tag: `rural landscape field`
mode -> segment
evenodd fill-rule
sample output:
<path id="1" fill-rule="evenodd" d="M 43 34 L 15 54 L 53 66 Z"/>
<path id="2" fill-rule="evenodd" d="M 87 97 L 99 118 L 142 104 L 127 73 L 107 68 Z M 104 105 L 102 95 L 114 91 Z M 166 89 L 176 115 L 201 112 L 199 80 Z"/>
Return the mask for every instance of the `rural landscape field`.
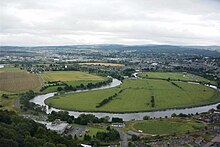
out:
<path id="1" fill-rule="evenodd" d="M 28 73 L 27 71 L 23 71 L 19 69 L 10 67 L 6 67 L 5 69 L 0 70 L 0 93 L 9 93 L 24 92 L 28 90 L 35 90 L 40 89 L 41 85 L 41 82 L 38 76 L 35 74 Z"/>
<path id="2" fill-rule="evenodd" d="M 196 84 L 192 84 L 184 82 L 175 82 L 163 80 L 156 80 L 150 79 L 146 80 L 125 80 L 122 85 L 118 86 L 118 87 L 105 90 L 94 91 L 81 93 L 72 94 L 68 94 L 48 99 L 46 103 L 54 107 L 68 110 L 87 111 L 96 111 L 119 112 L 127 112 L 144 111 L 164 109 L 171 108 L 186 107 L 190 107 L 198 105 L 202 105 L 217 102 L 220 100 L 220 93 L 208 87 Z M 114 95 L 117 94 L 111 101 L 99 108 L 96 107 L 100 102 L 109 97 Z M 154 106 L 152 106 L 151 98 L 154 97 Z"/>

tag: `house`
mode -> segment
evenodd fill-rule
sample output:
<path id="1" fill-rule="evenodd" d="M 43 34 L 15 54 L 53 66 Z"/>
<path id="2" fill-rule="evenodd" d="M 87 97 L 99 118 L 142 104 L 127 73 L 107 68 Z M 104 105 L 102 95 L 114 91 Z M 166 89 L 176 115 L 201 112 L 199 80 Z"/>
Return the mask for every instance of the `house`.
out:
<path id="1" fill-rule="evenodd" d="M 200 146 L 204 145 L 205 143 L 205 141 L 203 137 L 198 137 L 197 139 L 196 137 L 195 143 Z"/>
<path id="2" fill-rule="evenodd" d="M 213 146 L 220 147 L 220 135 L 218 135 L 214 138 L 213 138 L 211 142 L 215 145 Z"/>
<path id="3" fill-rule="evenodd" d="M 112 127 L 123 128 L 125 127 L 125 124 L 123 123 L 112 123 L 111 127 L 112 125 Z"/>

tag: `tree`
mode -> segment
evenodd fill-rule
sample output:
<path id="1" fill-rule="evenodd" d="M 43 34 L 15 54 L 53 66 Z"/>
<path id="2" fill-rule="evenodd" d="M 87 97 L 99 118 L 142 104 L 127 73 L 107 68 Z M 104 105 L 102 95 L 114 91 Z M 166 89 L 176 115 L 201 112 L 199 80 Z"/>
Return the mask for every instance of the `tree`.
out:
<path id="1" fill-rule="evenodd" d="M 170 116 L 172 117 L 176 117 L 177 116 L 176 113 L 174 113 Z"/>
<path id="2" fill-rule="evenodd" d="M 218 104 L 216 108 L 219 110 L 220 110 L 220 104 Z"/>
<path id="3" fill-rule="evenodd" d="M 2 98 L 8 99 L 9 98 L 8 95 L 4 94 L 2 94 Z"/>
<path id="4" fill-rule="evenodd" d="M 138 141 L 139 139 L 139 137 L 135 135 L 132 135 L 132 141 Z"/>
<path id="5" fill-rule="evenodd" d="M 91 141 L 91 136 L 86 134 L 84 136 L 84 141 Z"/>
<path id="6" fill-rule="evenodd" d="M 155 105 L 155 103 L 154 96 L 151 96 L 151 106 L 154 107 Z"/>
<path id="7" fill-rule="evenodd" d="M 74 140 L 78 140 L 78 138 L 75 133 L 74 138 Z"/>
<path id="8" fill-rule="evenodd" d="M 149 116 L 145 116 L 144 115 L 143 120 L 149 120 L 150 117 Z"/>
<path id="9" fill-rule="evenodd" d="M 123 119 L 121 118 L 113 117 L 112 119 L 112 123 L 123 123 Z"/>
<path id="10" fill-rule="evenodd" d="M 62 87 L 58 87 L 57 90 L 58 91 L 62 91 L 64 89 Z"/>

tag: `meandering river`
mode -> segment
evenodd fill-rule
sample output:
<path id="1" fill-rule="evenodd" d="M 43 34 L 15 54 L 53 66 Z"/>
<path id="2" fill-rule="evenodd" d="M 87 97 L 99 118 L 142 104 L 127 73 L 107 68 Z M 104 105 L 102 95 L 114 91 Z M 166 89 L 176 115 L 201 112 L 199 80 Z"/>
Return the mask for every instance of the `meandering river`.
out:
<path id="1" fill-rule="evenodd" d="M 180 114 L 180 113 L 187 114 L 194 114 L 204 112 L 206 112 L 211 109 L 216 107 L 219 103 L 215 104 L 214 104 L 203 106 L 195 107 L 191 108 L 177 109 L 169 109 L 161 111 L 144 112 L 126 113 L 113 113 L 93 112 L 82 112 L 72 111 L 68 111 L 71 116 L 77 117 L 81 114 L 92 114 L 100 118 L 102 117 L 109 116 L 110 118 L 114 117 L 118 117 L 123 118 L 124 121 L 132 120 L 133 119 L 138 120 L 142 120 L 144 116 L 148 116 L 152 118 L 156 118 L 165 117 L 165 116 L 170 117 L 173 113 Z M 65 111 L 61 109 L 51 108 L 50 108 L 43 102 L 47 99 L 54 96 L 55 93 L 47 93 L 49 94 L 39 95 L 29 101 L 42 106 L 46 106 L 46 113 L 50 113 L 53 111 Z M 106 89 L 110 88 L 115 87 L 121 84 L 122 82 L 118 80 L 113 78 L 112 82 L 108 85 L 100 87 L 101 88 L 96 88 L 88 90 L 78 90 L 70 93 L 84 92 L 87 91 L 92 91 L 97 90 Z M 219 91 L 220 91 L 220 89 L 217 89 L 217 87 L 212 85 L 206 85 Z M 199 84 L 197 83 L 191 83 L 194 84 Z"/>

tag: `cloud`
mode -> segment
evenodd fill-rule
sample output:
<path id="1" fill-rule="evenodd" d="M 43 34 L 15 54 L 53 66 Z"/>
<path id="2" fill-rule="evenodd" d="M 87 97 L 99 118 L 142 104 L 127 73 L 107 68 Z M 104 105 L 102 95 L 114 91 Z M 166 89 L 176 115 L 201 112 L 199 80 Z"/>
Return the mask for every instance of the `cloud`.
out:
<path id="1" fill-rule="evenodd" d="M 105 43 L 112 44 L 116 43 L 127 44 L 166 44 L 195 45 L 220 45 L 220 2 L 216 0 L 143 0 L 88 0 L 46 0 L 48 1 L 42 0 L 33 1 L 27 0 L 0 0 L 0 45 L 59 45 L 82 44 L 94 44 Z"/>

